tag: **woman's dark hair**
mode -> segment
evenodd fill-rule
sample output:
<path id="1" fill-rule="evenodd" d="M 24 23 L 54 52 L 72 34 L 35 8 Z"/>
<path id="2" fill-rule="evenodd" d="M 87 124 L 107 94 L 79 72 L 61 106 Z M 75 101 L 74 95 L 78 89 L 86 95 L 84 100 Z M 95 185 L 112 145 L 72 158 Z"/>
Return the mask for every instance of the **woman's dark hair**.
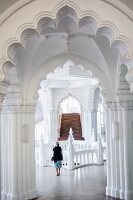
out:
<path id="1" fill-rule="evenodd" d="M 59 142 L 56 142 L 56 145 L 59 146 Z"/>

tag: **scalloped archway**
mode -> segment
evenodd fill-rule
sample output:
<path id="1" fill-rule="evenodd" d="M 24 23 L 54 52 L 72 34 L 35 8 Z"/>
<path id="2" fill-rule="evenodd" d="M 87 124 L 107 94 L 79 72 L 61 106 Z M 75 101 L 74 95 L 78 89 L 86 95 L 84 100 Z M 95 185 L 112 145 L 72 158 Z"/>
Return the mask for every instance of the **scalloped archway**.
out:
<path id="1" fill-rule="evenodd" d="M 94 8 L 95 3 L 82 5 L 82 1 L 78 0 L 78 5 L 70 1 L 61 1 L 57 0 L 52 7 L 48 5 L 48 10 L 42 11 L 41 6 L 35 7 L 35 4 L 29 5 L 24 9 L 13 14 L 3 25 L 0 31 L 3 33 L 2 44 L 0 50 L 0 67 L 0 80 L 5 88 L 6 88 L 10 85 L 7 91 L 12 100 L 12 98 L 15 93 L 16 101 L 8 102 L 14 104 L 21 103 L 22 108 L 17 107 L 17 112 L 26 113 L 29 118 L 29 112 L 34 113 L 30 106 L 26 110 L 25 105 L 35 103 L 33 99 L 39 87 L 40 80 L 46 77 L 47 74 L 56 68 L 57 64 L 63 62 L 67 58 L 74 60 L 78 63 L 83 64 L 86 70 L 91 70 L 94 76 L 99 78 L 101 87 L 107 96 L 107 100 L 111 101 L 115 100 L 120 78 L 121 78 L 121 85 L 123 82 L 123 76 L 119 77 L 121 70 L 121 64 L 128 67 L 126 78 L 132 86 L 133 77 L 132 74 L 133 69 L 132 52 L 132 40 L 130 36 L 128 38 L 124 30 L 117 21 L 113 24 L 114 17 L 111 18 L 107 16 L 107 22 L 105 17 L 97 8 Z M 12 20 L 17 17 L 20 11 L 20 16 L 28 11 L 29 7 L 31 8 L 34 7 L 32 15 L 28 15 L 23 19 L 18 20 L 11 31 L 3 36 L 6 32 L 5 27 L 8 27 Z M 28 141 L 28 137 L 26 134 L 22 141 L 29 144 L 24 144 L 31 153 L 32 145 Z M 36 191 L 26 191 L 27 193 L 22 195 L 28 195 L 24 198 L 32 198 L 36 196 Z M 123 22 L 127 22 L 126 26 L 130 27 L 129 18 L 128 20 L 122 15 Z M 11 169 L 14 173 L 15 170 L 14 165 L 16 156 L 14 156 Z M 33 131 L 32 120 L 30 117 L 30 122 L 31 132 Z M 19 114 L 17 120 L 19 121 L 18 126 L 22 123 Z M 13 194 L 2 194 L 4 199 L 6 195 L 10 195 L 11 199 Z M 15 149 L 11 143 L 12 152 L 16 153 Z M 30 159 L 28 162 L 27 166 L 27 170 L 30 165 Z M 26 153 L 24 149 L 24 155 L 23 160 L 27 155 Z M 14 140 L 17 144 L 16 138 L 15 131 Z M 30 186 L 30 182 L 27 177 L 27 182 Z M 15 184 L 17 181 L 17 176 L 15 176 Z M 35 187 L 35 183 L 33 179 L 33 187 Z M 27 120 L 24 115 L 22 119 Z M 13 124 L 16 119 L 13 118 Z M 12 183 L 14 177 L 11 177 Z M 112 58 L 116 56 L 114 61 Z M 16 195 L 14 198 L 19 198 Z M 114 16 L 116 16 L 113 9 Z M 12 191 L 14 194 L 14 187 Z M 91 9 L 89 11 L 89 5 Z M 19 100 L 21 96 L 21 102 Z M 12 110 L 14 115 L 14 110 Z"/>

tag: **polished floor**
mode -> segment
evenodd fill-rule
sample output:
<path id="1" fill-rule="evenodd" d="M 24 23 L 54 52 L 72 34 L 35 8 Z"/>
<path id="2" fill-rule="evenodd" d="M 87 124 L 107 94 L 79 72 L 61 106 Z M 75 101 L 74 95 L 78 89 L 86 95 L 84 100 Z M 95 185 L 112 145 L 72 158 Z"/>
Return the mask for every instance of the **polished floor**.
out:
<path id="1" fill-rule="evenodd" d="M 105 195 L 106 179 L 106 170 L 105 166 L 89 166 L 87 167 L 81 168 L 74 170 L 69 170 L 63 169 L 61 170 L 61 174 L 60 176 L 56 176 L 55 169 L 52 167 L 37 167 L 37 187 L 39 195 L 39 196 L 38 200 L 115 200 L 115 198 L 108 197 Z"/>

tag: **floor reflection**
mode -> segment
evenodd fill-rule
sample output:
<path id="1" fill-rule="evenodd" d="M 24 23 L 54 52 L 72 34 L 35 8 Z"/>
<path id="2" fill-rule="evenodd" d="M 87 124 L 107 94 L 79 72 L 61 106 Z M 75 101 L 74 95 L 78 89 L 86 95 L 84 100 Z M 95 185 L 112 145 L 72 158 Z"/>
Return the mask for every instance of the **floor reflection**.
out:
<path id="1" fill-rule="evenodd" d="M 57 177 L 56 174 L 55 169 L 52 167 L 37 167 L 37 187 L 39 195 L 39 196 L 38 200 L 115 200 L 115 198 L 108 197 L 105 195 L 106 181 L 106 171 L 105 166 L 89 166 L 87 167 L 81 168 L 74 170 L 70 170 L 62 169 L 61 171 L 61 175 Z"/>

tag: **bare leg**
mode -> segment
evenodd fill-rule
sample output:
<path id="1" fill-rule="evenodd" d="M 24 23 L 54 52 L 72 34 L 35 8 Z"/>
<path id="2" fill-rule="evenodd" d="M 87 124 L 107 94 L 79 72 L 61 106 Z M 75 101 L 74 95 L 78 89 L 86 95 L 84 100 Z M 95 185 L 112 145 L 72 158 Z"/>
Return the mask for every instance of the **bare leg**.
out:
<path id="1" fill-rule="evenodd" d="M 58 177 L 58 168 L 56 168 L 56 173 Z"/>

